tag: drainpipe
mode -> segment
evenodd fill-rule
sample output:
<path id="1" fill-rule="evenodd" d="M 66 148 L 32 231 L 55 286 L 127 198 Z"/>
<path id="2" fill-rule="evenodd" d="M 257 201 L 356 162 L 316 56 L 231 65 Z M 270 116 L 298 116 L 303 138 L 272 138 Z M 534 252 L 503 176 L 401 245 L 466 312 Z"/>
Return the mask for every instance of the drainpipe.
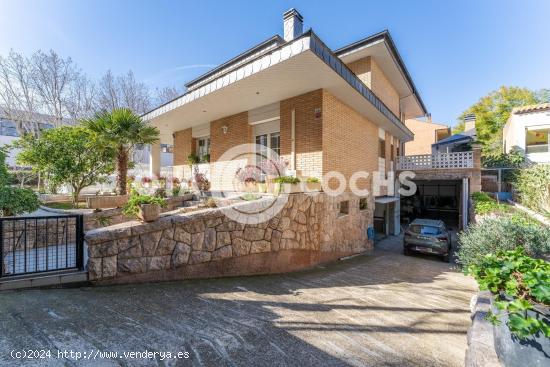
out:
<path id="1" fill-rule="evenodd" d="M 295 139 L 295 111 L 294 107 L 291 111 L 291 168 L 292 170 L 296 170 L 296 160 Z"/>

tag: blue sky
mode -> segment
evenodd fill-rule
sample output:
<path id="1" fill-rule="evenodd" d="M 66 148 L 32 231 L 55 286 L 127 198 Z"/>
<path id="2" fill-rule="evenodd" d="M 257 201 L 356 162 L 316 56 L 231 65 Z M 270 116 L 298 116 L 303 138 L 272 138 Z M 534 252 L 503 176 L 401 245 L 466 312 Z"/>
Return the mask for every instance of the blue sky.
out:
<path id="1" fill-rule="evenodd" d="M 203 72 L 282 30 L 282 12 L 294 6 L 303 14 L 306 29 L 310 27 L 333 49 L 385 29 L 390 31 L 420 93 L 434 120 L 453 125 L 461 112 L 488 92 L 502 85 L 524 86 L 533 89 L 550 88 L 550 1 L 488 1 L 344 1 L 335 2 L 309 1 L 202 1 L 72 0 L 31 1 L 27 0 L 0 0 L 0 54 L 6 54 L 10 48 L 28 54 L 38 49 L 53 49 L 64 56 L 70 56 L 89 76 L 98 77 L 108 69 L 120 74 L 132 68 L 137 78 L 154 87 L 182 84 Z"/>

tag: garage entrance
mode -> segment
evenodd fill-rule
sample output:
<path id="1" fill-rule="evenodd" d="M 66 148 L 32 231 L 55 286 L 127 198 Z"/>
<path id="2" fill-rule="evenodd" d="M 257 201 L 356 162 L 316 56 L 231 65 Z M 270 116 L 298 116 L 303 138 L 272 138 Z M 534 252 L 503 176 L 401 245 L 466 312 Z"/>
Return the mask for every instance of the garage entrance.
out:
<path id="1" fill-rule="evenodd" d="M 463 191 L 463 180 L 414 180 L 417 186 L 417 191 L 413 196 L 401 197 L 401 224 L 408 224 L 417 218 L 436 219 L 443 220 L 448 226 L 455 230 L 461 227 L 462 223 L 463 201 L 462 191 Z"/>

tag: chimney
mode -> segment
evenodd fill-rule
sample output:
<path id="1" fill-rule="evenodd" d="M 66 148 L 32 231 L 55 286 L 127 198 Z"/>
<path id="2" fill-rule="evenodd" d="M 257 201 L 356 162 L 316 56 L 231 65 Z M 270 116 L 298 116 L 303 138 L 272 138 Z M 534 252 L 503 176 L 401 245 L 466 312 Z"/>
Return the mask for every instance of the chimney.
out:
<path id="1" fill-rule="evenodd" d="M 291 41 L 299 36 L 303 33 L 303 18 L 299 12 L 295 9 L 291 8 L 283 14 L 284 36 L 284 41 Z"/>
<path id="2" fill-rule="evenodd" d="M 472 114 L 467 114 L 464 118 L 464 130 L 465 132 L 470 130 L 475 129 L 476 119 L 475 114 L 474 114 L 470 113 Z"/>

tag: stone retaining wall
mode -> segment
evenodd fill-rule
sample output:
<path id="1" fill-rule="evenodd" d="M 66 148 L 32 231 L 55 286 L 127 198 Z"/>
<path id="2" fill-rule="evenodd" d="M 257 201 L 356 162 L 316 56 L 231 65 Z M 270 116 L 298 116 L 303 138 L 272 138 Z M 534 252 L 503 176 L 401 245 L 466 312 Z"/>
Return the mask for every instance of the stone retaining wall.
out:
<path id="1" fill-rule="evenodd" d="M 374 203 L 370 197 L 368 209 L 359 211 L 359 197 L 346 193 L 336 198 L 321 193 L 315 195 L 291 194 L 283 209 L 273 218 L 261 224 L 242 224 L 228 218 L 220 208 L 208 209 L 184 214 L 166 215 L 151 223 L 129 222 L 90 231 L 86 235 L 89 252 L 88 268 L 90 280 L 103 283 L 119 283 L 205 277 L 231 276 L 274 273 L 298 270 L 317 264 L 371 249 L 373 244 L 367 237 L 367 228 L 372 226 L 372 210 Z M 340 203 L 344 200 L 349 201 L 348 214 L 340 214 Z M 261 199 L 244 205 L 260 205 L 268 199 Z"/>

